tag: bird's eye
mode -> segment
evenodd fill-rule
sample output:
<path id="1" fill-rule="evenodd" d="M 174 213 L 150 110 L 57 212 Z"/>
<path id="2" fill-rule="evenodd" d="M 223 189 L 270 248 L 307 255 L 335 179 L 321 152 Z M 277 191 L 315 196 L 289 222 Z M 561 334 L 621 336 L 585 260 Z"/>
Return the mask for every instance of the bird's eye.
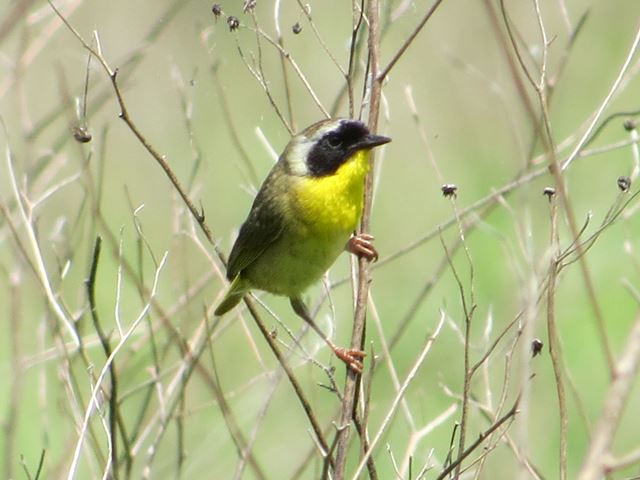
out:
<path id="1" fill-rule="evenodd" d="M 327 137 L 327 141 L 330 147 L 335 148 L 341 146 L 341 142 L 340 138 L 336 135 L 330 135 Z"/>

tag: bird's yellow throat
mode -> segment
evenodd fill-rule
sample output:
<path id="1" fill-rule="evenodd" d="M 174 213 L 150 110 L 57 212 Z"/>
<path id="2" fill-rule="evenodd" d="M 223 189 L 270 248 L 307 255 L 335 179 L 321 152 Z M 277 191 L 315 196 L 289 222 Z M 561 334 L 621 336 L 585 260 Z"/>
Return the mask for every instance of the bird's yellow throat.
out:
<path id="1" fill-rule="evenodd" d="M 320 177 L 303 177 L 296 186 L 297 191 L 295 196 L 300 215 L 319 232 L 341 231 L 350 232 L 354 230 L 360 218 L 363 204 L 364 181 L 369 168 L 369 150 L 362 150 L 357 152 L 338 168 L 334 174 Z"/>

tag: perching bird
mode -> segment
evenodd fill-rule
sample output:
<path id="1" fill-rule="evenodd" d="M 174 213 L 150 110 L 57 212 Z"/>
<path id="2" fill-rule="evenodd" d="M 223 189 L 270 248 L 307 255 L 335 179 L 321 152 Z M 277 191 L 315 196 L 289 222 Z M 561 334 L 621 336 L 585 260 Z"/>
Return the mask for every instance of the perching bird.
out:
<path id="1" fill-rule="evenodd" d="M 388 137 L 372 134 L 362 122 L 348 119 L 329 119 L 313 124 L 301 133 L 293 137 L 261 186 L 229 256 L 227 276 L 231 283 L 227 293 L 215 311 L 215 315 L 221 316 L 236 306 L 248 291 L 257 289 L 289 297 L 294 310 L 316 330 L 339 358 L 357 372 L 361 372 L 364 352 L 337 347 L 314 323 L 301 297 L 302 293 L 322 276 L 335 261 L 343 249 L 373 261 L 378 257 L 369 234 L 354 234 L 362 213 L 365 176 L 369 169 L 369 150 L 392 141 Z"/>

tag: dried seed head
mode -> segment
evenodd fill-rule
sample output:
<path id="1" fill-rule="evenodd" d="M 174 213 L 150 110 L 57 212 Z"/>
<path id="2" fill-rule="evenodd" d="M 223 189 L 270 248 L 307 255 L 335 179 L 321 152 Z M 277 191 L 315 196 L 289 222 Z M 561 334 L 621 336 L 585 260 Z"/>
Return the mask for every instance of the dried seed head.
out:
<path id="1" fill-rule="evenodd" d="M 239 19 L 237 17 L 233 16 L 228 16 L 227 21 L 230 31 L 233 31 L 238 29 L 240 25 Z"/>
<path id="2" fill-rule="evenodd" d="M 220 4 L 216 3 L 215 2 L 212 6 L 212 12 L 216 18 L 217 19 L 222 13 L 222 8 Z"/>
<path id="3" fill-rule="evenodd" d="M 296 22 L 292 27 L 292 29 L 293 33 L 297 35 L 297 34 L 301 33 L 302 29 L 301 24 L 300 26 L 299 22 Z"/>
<path id="4" fill-rule="evenodd" d="M 541 354 L 544 344 L 540 339 L 536 338 L 534 338 L 531 343 L 532 358 L 536 357 L 537 355 Z"/>
<path id="5" fill-rule="evenodd" d="M 617 184 L 619 189 L 623 192 L 627 192 L 630 188 L 631 184 L 631 180 L 629 177 L 625 176 L 620 176 L 617 180 Z"/>
<path id="6" fill-rule="evenodd" d="M 637 122 L 633 119 L 627 119 L 623 124 L 624 127 L 626 131 L 631 131 L 636 129 L 637 127 Z"/>
<path id="7" fill-rule="evenodd" d="M 83 126 L 77 126 L 72 128 L 72 132 L 74 139 L 80 143 L 87 143 L 92 140 L 92 136 L 89 132 L 87 128 Z"/>
<path id="8" fill-rule="evenodd" d="M 254 9 L 256 5 L 257 1 L 258 0 L 245 0 L 243 6 L 243 12 L 246 13 L 246 12 Z"/>
<path id="9" fill-rule="evenodd" d="M 441 188 L 442 193 L 444 197 L 456 197 L 457 195 L 457 189 L 458 187 L 454 184 L 443 184 Z"/>
<path id="10" fill-rule="evenodd" d="M 543 195 L 547 196 L 549 200 L 555 195 L 556 191 L 554 187 L 545 187 L 543 191 Z"/>

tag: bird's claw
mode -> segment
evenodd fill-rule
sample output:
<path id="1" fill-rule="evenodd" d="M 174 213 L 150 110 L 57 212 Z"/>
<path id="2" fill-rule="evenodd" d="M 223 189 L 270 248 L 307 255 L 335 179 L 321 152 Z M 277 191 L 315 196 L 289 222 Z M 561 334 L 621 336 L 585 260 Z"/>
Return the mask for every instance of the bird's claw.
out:
<path id="1" fill-rule="evenodd" d="M 373 244 L 373 235 L 366 233 L 360 233 L 351 237 L 347 243 L 346 250 L 359 257 L 362 257 L 366 259 L 370 262 L 374 262 L 378 260 L 378 253 Z"/>
<path id="2" fill-rule="evenodd" d="M 353 371 L 358 374 L 361 374 L 363 370 L 363 364 L 361 359 L 365 357 L 366 353 L 360 350 L 354 349 L 349 349 L 341 347 L 336 347 L 334 350 L 335 355 L 341 360 Z"/>

